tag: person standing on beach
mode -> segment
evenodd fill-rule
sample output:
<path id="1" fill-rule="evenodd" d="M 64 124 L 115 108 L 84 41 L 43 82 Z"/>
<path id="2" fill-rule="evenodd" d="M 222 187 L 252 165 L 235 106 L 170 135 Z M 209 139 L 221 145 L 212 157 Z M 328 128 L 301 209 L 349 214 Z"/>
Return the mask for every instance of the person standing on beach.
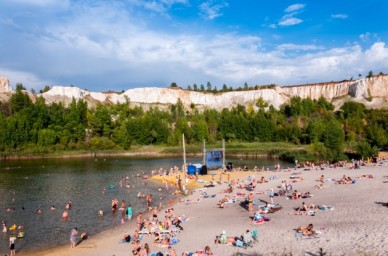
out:
<path id="1" fill-rule="evenodd" d="M 15 252 L 15 243 L 16 237 L 12 235 L 11 235 L 9 239 L 9 246 L 10 252 L 10 256 L 14 256 L 16 255 Z"/>
<path id="2" fill-rule="evenodd" d="M 248 196 L 248 210 L 249 214 L 252 214 L 253 212 L 253 193 L 251 192 Z"/>
<path id="3" fill-rule="evenodd" d="M 126 210 L 126 204 L 124 198 L 121 203 L 121 205 L 119 209 L 121 212 L 122 218 L 121 223 L 124 224 L 125 222 L 124 218 L 125 220 Z"/>
<path id="4" fill-rule="evenodd" d="M 270 193 L 269 191 L 269 195 L 271 202 L 272 206 L 274 204 L 274 200 L 273 199 L 274 195 L 274 191 L 271 187 Z"/>
<path id="5" fill-rule="evenodd" d="M 73 228 L 75 229 L 72 229 L 70 236 L 70 238 L 71 248 L 75 248 L 76 246 L 76 241 L 78 233 L 78 229 L 77 228 Z"/>
<path id="6" fill-rule="evenodd" d="M 129 220 L 133 219 L 132 218 L 133 213 L 132 209 L 131 204 L 129 204 L 126 210 L 127 218 Z"/>

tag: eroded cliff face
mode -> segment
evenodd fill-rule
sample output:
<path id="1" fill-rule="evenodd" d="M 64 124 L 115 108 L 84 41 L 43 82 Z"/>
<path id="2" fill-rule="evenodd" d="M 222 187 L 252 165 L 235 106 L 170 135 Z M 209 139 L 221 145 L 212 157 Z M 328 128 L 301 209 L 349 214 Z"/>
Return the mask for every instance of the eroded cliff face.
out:
<path id="1" fill-rule="evenodd" d="M 0 77 L 0 101 L 7 101 L 11 95 L 12 95 L 13 91 L 9 84 L 9 80 L 8 79 L 4 77 Z"/>
<path id="2" fill-rule="evenodd" d="M 254 106 L 259 98 L 261 98 L 277 109 L 293 97 L 298 96 L 305 98 L 320 99 L 318 98 L 323 97 L 338 107 L 348 100 L 360 102 L 372 108 L 379 108 L 388 107 L 388 75 L 379 75 L 371 78 L 367 78 L 354 81 L 332 82 L 306 85 L 292 86 L 279 86 L 269 89 L 230 92 L 213 94 L 214 93 L 204 93 L 171 88 L 159 88 L 153 87 L 130 89 L 121 94 L 113 93 L 90 92 L 76 87 L 71 87 L 53 86 L 52 89 L 44 93 L 36 95 L 45 98 L 47 105 L 56 102 L 62 102 L 67 106 L 73 99 L 78 100 L 82 99 L 88 102 L 89 107 L 93 107 L 100 103 L 105 104 L 128 103 L 134 106 L 139 106 L 147 108 L 153 106 L 164 108 L 177 103 L 179 98 L 185 107 L 190 108 L 191 104 L 195 105 L 197 109 L 214 109 L 231 108 L 237 106 L 238 104 L 247 106 L 251 104 Z M 6 78 L 0 78 L 0 95 L 1 99 L 9 97 L 13 92 Z"/>

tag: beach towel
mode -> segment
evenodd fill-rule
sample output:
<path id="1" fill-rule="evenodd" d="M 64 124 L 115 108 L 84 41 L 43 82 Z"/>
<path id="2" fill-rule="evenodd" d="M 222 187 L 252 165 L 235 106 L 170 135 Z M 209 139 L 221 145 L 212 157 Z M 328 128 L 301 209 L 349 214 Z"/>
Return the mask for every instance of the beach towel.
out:
<path id="1" fill-rule="evenodd" d="M 180 240 L 178 238 L 174 237 L 170 240 L 170 245 L 174 245 L 178 243 Z"/>
<path id="2" fill-rule="evenodd" d="M 243 242 L 241 240 L 237 240 L 236 243 L 236 247 L 243 247 Z"/>
<path id="3" fill-rule="evenodd" d="M 317 209 L 323 210 L 321 211 L 334 210 L 334 207 L 331 206 L 321 205 L 317 207 L 319 208 Z"/>

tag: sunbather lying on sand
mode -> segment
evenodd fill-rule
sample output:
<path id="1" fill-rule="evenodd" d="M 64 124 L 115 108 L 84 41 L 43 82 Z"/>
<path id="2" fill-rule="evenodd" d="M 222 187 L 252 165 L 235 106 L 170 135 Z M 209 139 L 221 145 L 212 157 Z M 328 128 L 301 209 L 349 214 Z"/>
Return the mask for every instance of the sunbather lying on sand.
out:
<path id="1" fill-rule="evenodd" d="M 200 201 L 199 197 L 198 199 L 180 199 L 179 202 L 187 204 L 194 203 L 198 203 Z"/>
<path id="2" fill-rule="evenodd" d="M 314 235 L 318 235 L 317 234 L 314 229 L 313 226 L 313 224 L 310 224 L 306 227 L 298 227 L 296 230 L 296 232 L 301 233 L 306 236 L 311 237 L 316 236 Z"/>
<path id="3" fill-rule="evenodd" d="M 310 194 L 310 192 L 306 192 L 302 194 L 301 197 L 302 198 L 310 198 L 314 195 Z"/>
<path id="4" fill-rule="evenodd" d="M 364 174 L 366 175 L 361 175 L 363 176 L 359 177 L 359 179 L 372 178 L 373 178 L 373 175 L 369 174 Z"/>
<path id="5" fill-rule="evenodd" d="M 299 199 L 301 197 L 301 193 L 296 190 L 294 190 L 290 199 Z"/>
<path id="6" fill-rule="evenodd" d="M 337 182 L 339 184 L 352 184 L 353 180 L 349 177 L 346 177 L 344 174 L 342 178 L 342 179 Z"/>
<path id="7" fill-rule="evenodd" d="M 239 198 L 245 198 L 246 194 L 246 193 L 237 192 L 234 196 L 234 197 Z"/>
<path id="8" fill-rule="evenodd" d="M 227 186 L 229 187 L 222 192 L 225 193 L 232 193 L 233 191 L 233 187 L 231 186 Z"/>

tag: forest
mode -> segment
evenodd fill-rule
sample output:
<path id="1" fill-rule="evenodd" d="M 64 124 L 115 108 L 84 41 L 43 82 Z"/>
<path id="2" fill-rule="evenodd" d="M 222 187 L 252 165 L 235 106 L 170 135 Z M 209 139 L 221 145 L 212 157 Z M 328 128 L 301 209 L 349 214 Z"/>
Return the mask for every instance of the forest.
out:
<path id="1" fill-rule="evenodd" d="M 227 142 L 284 142 L 296 145 L 306 145 L 305 149 L 298 152 L 273 152 L 292 162 L 296 158 L 314 161 L 322 160 L 335 161 L 345 159 L 350 155 L 367 158 L 376 155 L 378 150 L 386 148 L 388 144 L 388 109 L 367 109 L 363 104 L 350 101 L 345 103 L 340 109 L 335 111 L 333 105 L 323 98 L 317 100 L 294 98 L 278 110 L 266 103 L 262 98 L 248 106 L 240 105 L 232 109 L 198 111 L 194 105 L 186 109 L 180 101 L 165 110 L 154 108 L 146 110 L 139 107 L 130 107 L 130 104 L 100 105 L 92 109 L 88 107 L 86 102 L 73 100 L 68 106 L 58 103 L 47 105 L 42 97 L 34 102 L 18 87 L 9 102 L 0 102 L 0 154 L 4 155 L 23 152 L 64 152 L 78 150 L 97 150 L 130 151 L 134 145 L 158 145 L 167 147 L 180 145 L 184 132 L 187 145 L 201 144 L 204 139 L 209 143 L 216 143 L 223 139 Z"/>

